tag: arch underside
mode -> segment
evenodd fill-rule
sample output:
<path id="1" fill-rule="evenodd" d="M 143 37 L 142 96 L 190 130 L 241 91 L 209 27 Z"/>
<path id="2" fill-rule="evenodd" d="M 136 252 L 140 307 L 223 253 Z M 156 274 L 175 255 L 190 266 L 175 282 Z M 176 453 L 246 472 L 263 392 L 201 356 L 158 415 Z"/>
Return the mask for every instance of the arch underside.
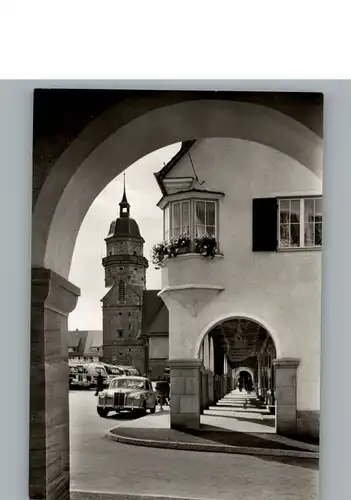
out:
<path id="1" fill-rule="evenodd" d="M 68 278 L 76 238 L 82 222 L 91 204 L 103 189 L 118 175 L 136 161 L 153 151 L 169 145 L 191 139 L 222 137 L 240 139 L 259 143 L 277 150 L 293 158 L 310 170 L 318 177 L 322 177 L 322 140 L 314 132 L 295 120 L 271 108 L 251 103 L 219 100 L 201 100 L 183 102 L 147 111 L 141 109 L 140 114 L 134 109 L 129 121 L 125 118 L 122 126 L 116 119 L 116 129 L 106 126 L 111 123 L 114 113 L 120 112 L 118 107 L 94 121 L 61 156 L 51 170 L 39 194 L 33 213 L 32 264 L 36 267 L 50 268 L 63 277 Z"/>
<path id="2" fill-rule="evenodd" d="M 211 329 L 209 333 L 217 347 L 221 349 L 226 355 L 229 363 L 233 369 L 239 369 L 248 360 L 253 360 L 259 357 L 265 347 L 271 344 L 275 347 L 274 341 L 269 332 L 260 324 L 247 318 L 233 318 L 221 322 Z"/>

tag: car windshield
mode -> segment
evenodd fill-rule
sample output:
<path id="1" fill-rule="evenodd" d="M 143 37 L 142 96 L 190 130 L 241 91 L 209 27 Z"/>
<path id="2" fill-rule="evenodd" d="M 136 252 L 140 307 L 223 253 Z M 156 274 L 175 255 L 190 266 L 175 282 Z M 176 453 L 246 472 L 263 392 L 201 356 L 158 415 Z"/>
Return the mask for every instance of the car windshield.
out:
<path id="1" fill-rule="evenodd" d="M 111 375 L 121 375 L 122 373 L 122 372 L 119 368 L 115 367 L 113 367 L 105 365 L 105 368 L 108 374 Z"/>
<path id="2" fill-rule="evenodd" d="M 113 381 L 111 385 L 113 389 L 114 388 L 118 388 L 137 389 L 144 389 L 145 387 L 146 382 L 144 380 L 130 379 L 126 378 L 124 379 L 120 379 Z"/>

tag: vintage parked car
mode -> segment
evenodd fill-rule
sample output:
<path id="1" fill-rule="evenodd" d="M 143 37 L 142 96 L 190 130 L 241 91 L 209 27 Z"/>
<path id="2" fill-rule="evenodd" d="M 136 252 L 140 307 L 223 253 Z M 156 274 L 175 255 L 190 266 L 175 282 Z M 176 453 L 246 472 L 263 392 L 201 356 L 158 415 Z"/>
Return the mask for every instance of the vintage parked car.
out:
<path id="1" fill-rule="evenodd" d="M 118 376 L 111 381 L 109 387 L 98 394 L 97 412 L 101 418 L 106 418 L 111 411 L 119 412 L 124 410 L 141 412 L 145 414 L 149 408 L 151 413 L 155 413 L 157 396 L 152 387 L 151 381 L 147 378 L 138 376 Z"/>

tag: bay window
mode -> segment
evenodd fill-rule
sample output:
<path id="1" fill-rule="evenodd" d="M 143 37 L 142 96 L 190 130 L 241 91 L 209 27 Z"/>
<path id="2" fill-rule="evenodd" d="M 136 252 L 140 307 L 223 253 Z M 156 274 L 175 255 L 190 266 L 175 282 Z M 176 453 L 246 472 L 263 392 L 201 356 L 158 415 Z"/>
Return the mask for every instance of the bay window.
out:
<path id="1" fill-rule="evenodd" d="M 205 201 L 195 200 L 195 237 L 201 237 L 206 235 L 216 237 L 216 201 Z"/>
<path id="2" fill-rule="evenodd" d="M 218 225 L 217 220 L 217 200 L 192 199 L 184 200 L 170 202 L 164 210 L 164 240 L 174 239 L 186 235 L 191 239 L 200 238 L 205 236 L 218 237 L 217 230 Z"/>
<path id="3" fill-rule="evenodd" d="M 172 209 L 171 226 L 172 227 L 171 234 L 171 238 L 177 238 L 182 235 L 190 236 L 190 201 L 186 200 L 187 201 L 173 202 L 171 205 Z"/>

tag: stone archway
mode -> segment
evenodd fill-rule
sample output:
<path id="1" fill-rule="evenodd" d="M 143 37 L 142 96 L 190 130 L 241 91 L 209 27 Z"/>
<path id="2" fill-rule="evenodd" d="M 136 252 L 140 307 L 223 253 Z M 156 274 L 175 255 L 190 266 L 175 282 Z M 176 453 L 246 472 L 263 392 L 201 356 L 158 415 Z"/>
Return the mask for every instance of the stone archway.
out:
<path id="1" fill-rule="evenodd" d="M 42 267 L 51 269 L 67 279 L 76 238 L 81 224 L 89 208 L 96 197 L 116 176 L 134 162 L 155 150 L 171 144 L 194 138 L 217 137 L 238 138 L 266 145 L 284 153 L 298 161 L 318 176 L 322 177 L 322 140 L 313 132 L 300 123 L 286 115 L 265 106 L 244 102 L 216 100 L 200 100 L 168 105 L 160 102 L 159 107 L 153 103 L 151 110 L 145 106 L 138 113 L 129 111 L 129 116 L 123 107 L 124 121 L 118 120 L 121 113 L 120 105 L 111 110 L 91 124 L 61 156 L 51 168 L 34 204 L 33 217 L 32 262 L 34 267 Z"/>
<path id="2" fill-rule="evenodd" d="M 276 414 L 276 430 L 278 434 L 296 436 L 297 422 L 297 406 L 296 402 L 297 382 L 297 371 L 300 360 L 287 358 L 279 358 L 275 340 L 270 331 L 260 323 L 248 317 L 238 316 L 233 315 L 226 318 L 222 318 L 212 322 L 211 326 L 203 330 L 197 342 L 197 354 L 203 362 L 205 370 L 202 375 L 201 408 L 214 401 L 213 395 L 213 378 L 217 375 L 216 370 L 206 365 L 205 358 L 200 356 L 207 351 L 205 347 L 208 338 L 214 339 L 215 351 L 221 351 L 227 358 L 235 379 L 241 371 L 247 371 L 251 376 L 257 396 L 265 406 Z M 203 389 L 207 383 L 208 391 Z M 206 404 L 202 403 L 205 397 Z"/>
<path id="3" fill-rule="evenodd" d="M 68 281 L 69 272 L 76 238 L 83 219 L 94 199 L 112 179 L 134 162 L 156 149 L 185 140 L 208 137 L 220 137 L 237 138 L 260 143 L 287 154 L 321 177 L 322 160 L 322 138 L 300 122 L 268 105 L 231 100 L 217 99 L 213 94 L 212 98 L 199 100 L 177 97 L 126 99 L 97 118 L 77 136 L 73 142 L 56 158 L 49 157 L 46 163 L 41 160 L 41 152 L 35 150 L 32 241 L 31 404 L 30 444 L 31 452 L 30 481 L 32 498 L 69 498 L 68 374 L 67 355 L 62 337 L 67 328 L 67 316 L 74 308 L 80 291 Z M 179 370 L 192 370 L 191 359 L 180 364 Z M 55 391 L 55 402 L 50 395 L 50 391 Z"/>
<path id="4" fill-rule="evenodd" d="M 254 372 L 251 368 L 244 366 L 237 368 L 235 371 L 234 377 L 232 378 L 238 379 L 238 378 L 242 372 L 248 373 L 251 377 L 254 383 L 256 381 Z"/>

